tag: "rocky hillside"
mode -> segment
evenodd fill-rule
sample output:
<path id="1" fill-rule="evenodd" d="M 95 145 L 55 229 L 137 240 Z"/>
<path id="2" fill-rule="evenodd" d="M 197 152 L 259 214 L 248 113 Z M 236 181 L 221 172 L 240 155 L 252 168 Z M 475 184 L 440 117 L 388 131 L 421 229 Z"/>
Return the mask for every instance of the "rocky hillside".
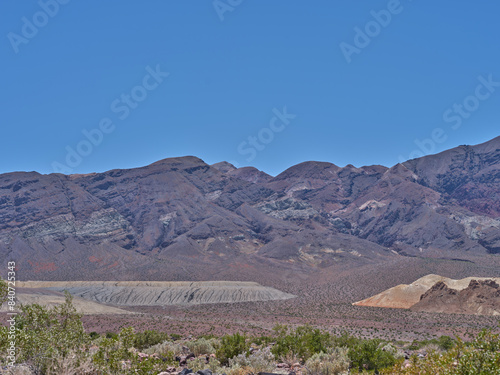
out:
<path id="1" fill-rule="evenodd" d="M 229 280 L 283 279 L 284 275 L 301 273 L 309 274 L 340 265 L 345 268 L 381 263 L 403 256 L 428 256 L 458 259 L 500 252 L 500 169 L 500 137 L 481 145 L 460 147 L 440 154 L 410 161 L 388 168 L 381 166 L 356 167 L 349 165 L 343 168 L 325 162 L 305 162 L 292 167 L 275 177 L 249 167 L 238 169 L 226 162 L 209 165 L 193 156 L 161 160 L 146 167 L 82 175 L 40 174 L 33 172 L 17 172 L 0 175 L 0 258 L 16 260 L 20 278 L 46 280 Z"/>
<path id="2" fill-rule="evenodd" d="M 361 306 L 410 309 L 414 311 L 490 315 L 500 315 L 500 290 L 499 286 L 500 278 L 478 277 L 469 277 L 457 280 L 437 275 L 429 274 L 409 284 L 398 285 L 366 299 L 354 303 L 354 305 Z"/>
<path id="3" fill-rule="evenodd" d="M 500 315 L 500 287 L 498 283 L 493 280 L 471 280 L 467 288 L 460 290 L 450 288 L 443 282 L 437 282 L 434 286 L 421 296 L 420 301 L 411 307 L 412 311 L 467 314 L 484 315 L 491 315 L 495 316 Z"/>

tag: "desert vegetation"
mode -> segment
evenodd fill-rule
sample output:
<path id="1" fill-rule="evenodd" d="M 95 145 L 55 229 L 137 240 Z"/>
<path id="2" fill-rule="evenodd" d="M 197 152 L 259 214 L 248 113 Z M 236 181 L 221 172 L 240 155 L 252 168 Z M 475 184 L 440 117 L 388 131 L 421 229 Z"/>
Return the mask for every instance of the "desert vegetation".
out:
<path id="1" fill-rule="evenodd" d="M 498 334 L 485 330 L 468 341 L 447 336 L 424 341 L 396 342 L 381 339 L 356 337 L 346 332 L 332 333 L 310 325 L 303 325 L 293 328 L 286 325 L 276 325 L 271 334 L 258 336 L 238 332 L 221 336 L 187 337 L 172 333 L 152 329 L 137 331 L 132 327 L 123 327 L 117 332 L 86 332 L 82 319 L 72 304 L 72 296 L 67 292 L 65 303 L 54 307 L 46 307 L 34 304 L 21 306 L 21 311 L 16 318 L 16 366 L 8 366 L 9 330 L 7 326 L 0 326 L 0 361 L 5 373 L 12 374 L 164 374 L 186 374 L 197 371 L 200 375 L 220 374 L 239 375 L 269 373 L 316 375 L 327 375 L 355 373 L 405 374 L 498 374 L 500 366 L 500 339 Z"/>

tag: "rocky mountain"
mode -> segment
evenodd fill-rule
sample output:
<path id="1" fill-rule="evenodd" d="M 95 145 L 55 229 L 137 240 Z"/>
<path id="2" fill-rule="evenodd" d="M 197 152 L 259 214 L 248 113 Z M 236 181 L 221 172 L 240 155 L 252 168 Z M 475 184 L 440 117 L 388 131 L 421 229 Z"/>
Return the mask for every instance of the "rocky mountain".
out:
<path id="1" fill-rule="evenodd" d="M 498 283 L 493 280 L 471 280 L 467 288 L 460 290 L 450 288 L 442 281 L 435 284 L 434 286 L 421 296 L 420 301 L 411 307 L 411 311 L 437 312 L 440 313 L 453 313 L 483 315 L 491 315 L 495 316 L 500 315 L 500 287 Z"/>
<path id="2" fill-rule="evenodd" d="M 355 167 L 351 165 L 342 168 L 330 163 L 307 162 L 291 167 L 274 178 L 252 167 L 237 168 L 226 162 L 210 165 L 193 156 L 161 160 L 146 167 L 80 175 L 42 174 L 34 172 L 17 172 L 0 175 L 0 258 L 16 260 L 20 278 L 47 280 L 256 280 L 263 277 L 280 279 L 291 272 L 307 274 L 330 269 L 356 267 L 389 261 L 403 256 L 465 258 L 469 255 L 495 254 L 500 252 L 500 137 L 484 144 L 462 147 L 387 168 L 382 166 Z"/>

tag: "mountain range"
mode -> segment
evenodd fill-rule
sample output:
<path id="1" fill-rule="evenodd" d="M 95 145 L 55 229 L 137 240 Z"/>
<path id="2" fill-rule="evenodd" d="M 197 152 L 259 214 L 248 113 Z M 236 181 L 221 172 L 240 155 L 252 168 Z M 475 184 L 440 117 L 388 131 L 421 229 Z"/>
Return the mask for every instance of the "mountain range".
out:
<path id="1" fill-rule="evenodd" d="M 483 256 L 500 254 L 500 137 L 479 145 L 458 147 L 438 154 L 407 161 L 390 168 L 378 165 L 355 167 L 351 165 L 340 167 L 330 163 L 309 161 L 291 167 L 274 177 L 252 167 L 237 168 L 226 162 L 209 165 L 199 158 L 192 156 L 165 159 L 141 168 L 112 170 L 102 173 L 63 175 L 32 172 L 14 172 L 0 175 L 0 259 L 15 260 L 20 279 L 53 280 L 253 280 L 286 278 L 293 279 L 296 275 L 380 264 L 407 257 L 467 260 L 469 256 Z"/>

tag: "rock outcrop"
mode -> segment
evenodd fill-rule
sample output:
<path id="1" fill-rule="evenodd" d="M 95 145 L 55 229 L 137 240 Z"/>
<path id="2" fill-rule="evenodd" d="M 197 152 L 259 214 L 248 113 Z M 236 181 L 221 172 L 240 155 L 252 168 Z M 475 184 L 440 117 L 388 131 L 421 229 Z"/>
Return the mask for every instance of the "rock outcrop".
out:
<path id="1" fill-rule="evenodd" d="M 482 315 L 490 315 L 495 316 L 500 315 L 500 286 L 495 280 L 471 280 L 467 288 L 460 290 L 450 288 L 442 281 L 437 283 L 430 289 L 421 296 L 420 301 L 411 307 L 412 311 L 434 312 L 441 313 L 452 313 Z"/>

